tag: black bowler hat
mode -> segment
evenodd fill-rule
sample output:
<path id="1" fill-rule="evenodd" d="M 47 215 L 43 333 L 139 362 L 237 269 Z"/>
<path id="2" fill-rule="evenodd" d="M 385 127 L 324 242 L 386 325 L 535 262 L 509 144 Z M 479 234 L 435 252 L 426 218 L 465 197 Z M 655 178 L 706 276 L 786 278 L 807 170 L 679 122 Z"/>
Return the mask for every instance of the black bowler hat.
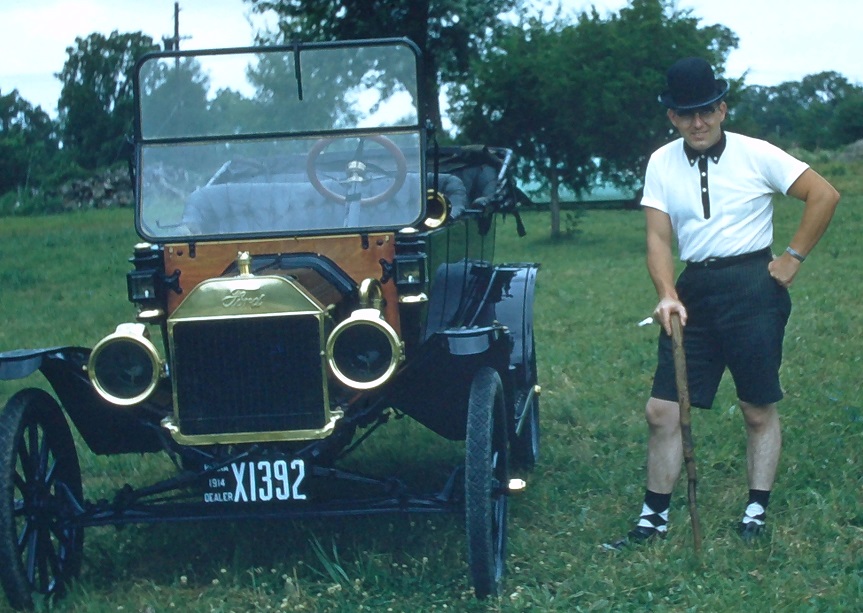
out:
<path id="1" fill-rule="evenodd" d="M 690 57 L 679 60 L 673 64 L 667 73 L 667 89 L 659 97 L 660 101 L 667 107 L 674 110 L 687 110 L 707 106 L 719 100 L 727 93 L 729 86 L 725 80 L 716 79 L 709 63 L 702 58 Z"/>

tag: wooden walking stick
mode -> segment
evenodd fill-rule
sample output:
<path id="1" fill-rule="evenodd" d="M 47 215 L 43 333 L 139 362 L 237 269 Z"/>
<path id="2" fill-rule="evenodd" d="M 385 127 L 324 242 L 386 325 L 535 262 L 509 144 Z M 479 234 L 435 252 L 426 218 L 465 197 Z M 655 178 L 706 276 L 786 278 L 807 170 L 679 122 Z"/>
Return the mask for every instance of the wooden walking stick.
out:
<path id="1" fill-rule="evenodd" d="M 696 492 L 697 480 L 691 424 L 691 409 L 689 395 L 685 353 L 683 345 L 683 332 L 680 320 L 679 314 L 673 312 L 671 316 L 672 340 L 672 345 L 680 412 L 680 423 L 684 461 L 686 467 L 688 482 L 688 502 L 694 541 L 694 547 L 697 554 L 701 553 L 701 530 L 697 504 Z"/>

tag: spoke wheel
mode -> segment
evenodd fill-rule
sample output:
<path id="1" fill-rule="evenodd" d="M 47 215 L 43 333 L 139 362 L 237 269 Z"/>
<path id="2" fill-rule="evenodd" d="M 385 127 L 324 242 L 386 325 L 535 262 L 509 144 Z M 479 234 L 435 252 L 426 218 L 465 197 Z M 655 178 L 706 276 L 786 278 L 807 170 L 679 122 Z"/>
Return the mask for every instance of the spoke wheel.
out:
<path id="1" fill-rule="evenodd" d="M 470 392 L 466 439 L 465 482 L 466 526 L 468 546 L 468 561 L 476 595 L 479 599 L 499 595 L 504 568 L 506 537 L 508 466 L 503 387 L 498 373 L 490 368 L 481 368 L 474 377 Z"/>
<path id="2" fill-rule="evenodd" d="M 17 609 L 32 608 L 34 593 L 47 597 L 62 594 L 66 585 L 79 572 L 83 543 L 83 528 L 72 526 L 68 522 L 82 496 L 80 469 L 71 433 L 60 407 L 48 393 L 39 389 L 25 389 L 13 396 L 0 416 L 0 578 L 10 604 Z"/>

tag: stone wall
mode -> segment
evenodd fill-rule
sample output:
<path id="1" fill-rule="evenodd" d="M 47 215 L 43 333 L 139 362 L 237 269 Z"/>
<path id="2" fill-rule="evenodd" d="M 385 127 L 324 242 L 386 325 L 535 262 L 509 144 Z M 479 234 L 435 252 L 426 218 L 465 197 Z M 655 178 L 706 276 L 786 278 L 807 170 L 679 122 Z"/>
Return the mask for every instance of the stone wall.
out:
<path id="1" fill-rule="evenodd" d="M 63 209 L 70 210 L 93 208 L 101 209 L 106 208 L 132 207 L 134 203 L 132 186 L 128 170 L 120 167 L 100 171 L 92 176 L 84 179 L 75 179 L 67 182 L 58 190 Z"/>

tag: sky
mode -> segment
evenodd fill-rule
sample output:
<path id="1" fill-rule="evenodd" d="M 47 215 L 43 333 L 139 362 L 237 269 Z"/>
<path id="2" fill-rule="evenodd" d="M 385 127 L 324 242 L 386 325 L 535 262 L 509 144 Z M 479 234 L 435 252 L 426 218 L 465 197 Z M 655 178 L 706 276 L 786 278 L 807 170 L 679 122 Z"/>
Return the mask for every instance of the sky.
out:
<path id="1" fill-rule="evenodd" d="M 863 7 L 854 0 L 677 0 L 677 9 L 691 9 L 704 25 L 721 24 L 730 28 L 739 38 L 739 47 L 729 55 L 725 76 L 737 79 L 746 72 L 746 83 L 752 85 L 775 85 L 825 71 L 836 71 L 853 83 L 863 86 L 863 35 L 859 25 Z M 84 38 L 95 31 L 108 35 L 115 30 L 121 33 L 140 31 L 158 41 L 173 34 L 174 0 L 0 0 L 0 93 L 7 94 L 16 88 L 25 100 L 54 116 L 61 86 L 54 74 L 60 72 L 67 57 L 66 48 L 75 46 L 75 37 Z M 252 44 L 254 32 L 265 23 L 251 14 L 250 5 L 242 0 L 180 0 L 180 32 L 182 49 L 242 46 Z M 602 17 L 627 5 L 627 0 L 561 0 L 565 14 L 576 14 L 595 6 Z M 557 4 L 557 0 L 532 0 L 536 5 Z"/>

